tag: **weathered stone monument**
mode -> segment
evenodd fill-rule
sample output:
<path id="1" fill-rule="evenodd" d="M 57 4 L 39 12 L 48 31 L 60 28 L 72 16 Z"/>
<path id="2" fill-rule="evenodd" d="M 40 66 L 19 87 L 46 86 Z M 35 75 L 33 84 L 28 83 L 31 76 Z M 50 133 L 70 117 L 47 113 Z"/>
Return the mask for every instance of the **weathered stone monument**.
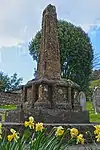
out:
<path id="1" fill-rule="evenodd" d="M 14 91 L 2 93 L 1 91 L 0 96 L 0 105 L 6 105 L 13 104 L 17 106 L 17 110 L 11 110 L 1 111 L 0 116 L 1 121 L 12 122 L 22 122 L 26 119 L 31 115 L 34 116 L 35 120 L 38 121 L 42 121 L 45 123 L 88 123 L 89 121 L 89 115 L 87 111 L 82 110 L 82 106 L 80 106 L 80 101 L 78 97 L 80 86 L 70 80 L 62 79 L 60 75 L 61 74 L 60 65 L 60 54 L 58 38 L 57 25 L 57 19 L 56 8 L 50 4 L 50 5 L 47 6 L 43 12 L 42 25 L 42 35 L 40 47 L 38 55 L 38 57 L 37 74 L 36 79 L 30 80 L 27 84 L 22 86 L 18 89 Z"/>
<path id="2" fill-rule="evenodd" d="M 89 121 L 88 111 L 81 111 L 81 108 L 80 103 L 78 99 L 79 85 L 78 85 L 70 80 L 67 80 L 61 79 L 60 74 L 61 73 L 60 68 L 60 54 L 58 38 L 57 25 L 57 19 L 56 8 L 50 4 L 50 5 L 47 6 L 43 12 L 42 25 L 42 34 L 41 43 L 38 55 L 37 76 L 35 77 L 37 78 L 30 81 L 24 86 L 23 87 L 22 91 L 23 109 L 26 116 L 27 117 L 30 115 L 34 116 L 36 121 L 42 121 L 46 123 L 88 123 Z M 76 92 L 76 96 L 74 98 L 74 96 Z"/>
<path id="3" fill-rule="evenodd" d="M 96 87 L 94 90 L 93 95 L 93 104 L 95 112 L 96 113 L 100 113 L 100 87 Z"/>

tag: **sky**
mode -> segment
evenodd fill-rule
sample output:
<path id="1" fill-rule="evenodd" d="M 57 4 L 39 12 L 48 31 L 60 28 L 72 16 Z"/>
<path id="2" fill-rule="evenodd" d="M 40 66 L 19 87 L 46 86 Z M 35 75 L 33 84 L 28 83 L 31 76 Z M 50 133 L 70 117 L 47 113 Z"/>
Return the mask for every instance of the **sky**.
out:
<path id="1" fill-rule="evenodd" d="M 37 31 L 41 28 L 42 14 L 43 11 L 45 7 L 49 4 L 55 5 L 56 6 L 57 14 L 58 19 L 62 19 L 70 22 L 76 25 L 77 26 L 81 26 L 84 31 L 87 32 L 91 40 L 94 49 L 94 53 L 100 53 L 100 0 L 0 0 L 0 71 L 7 73 L 10 77 L 13 73 L 17 73 L 19 77 L 23 77 L 23 83 L 25 83 L 29 80 L 33 78 L 34 69 L 36 66 L 36 62 L 33 62 L 32 58 L 29 53 L 28 46 L 29 41 L 33 38 Z"/>

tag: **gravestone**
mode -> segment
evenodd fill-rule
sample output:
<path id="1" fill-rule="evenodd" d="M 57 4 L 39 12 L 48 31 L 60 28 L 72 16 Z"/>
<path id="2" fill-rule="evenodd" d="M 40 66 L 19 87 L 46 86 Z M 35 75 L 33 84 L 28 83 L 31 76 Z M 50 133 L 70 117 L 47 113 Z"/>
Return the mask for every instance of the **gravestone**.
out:
<path id="1" fill-rule="evenodd" d="M 82 111 L 85 111 L 86 109 L 86 98 L 85 93 L 81 91 L 78 96 L 80 103 L 81 109 L 82 107 Z"/>
<path id="2" fill-rule="evenodd" d="M 95 112 L 96 113 L 100 113 L 100 87 L 95 87 L 94 91 L 93 92 L 93 104 Z"/>

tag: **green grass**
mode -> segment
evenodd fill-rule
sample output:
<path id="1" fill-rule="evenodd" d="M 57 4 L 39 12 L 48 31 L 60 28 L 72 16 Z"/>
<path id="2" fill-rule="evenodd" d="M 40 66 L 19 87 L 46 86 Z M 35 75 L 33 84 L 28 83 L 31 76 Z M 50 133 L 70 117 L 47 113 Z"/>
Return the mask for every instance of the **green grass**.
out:
<path id="1" fill-rule="evenodd" d="M 16 110 L 17 106 L 16 108 L 16 105 L 2 105 L 4 106 L 0 106 L 0 109 L 9 110 Z"/>
<path id="2" fill-rule="evenodd" d="M 96 114 L 95 113 L 94 109 L 93 108 L 92 102 L 87 102 L 86 105 L 86 110 L 90 111 L 89 112 L 90 122 L 100 122 L 100 113 Z"/>

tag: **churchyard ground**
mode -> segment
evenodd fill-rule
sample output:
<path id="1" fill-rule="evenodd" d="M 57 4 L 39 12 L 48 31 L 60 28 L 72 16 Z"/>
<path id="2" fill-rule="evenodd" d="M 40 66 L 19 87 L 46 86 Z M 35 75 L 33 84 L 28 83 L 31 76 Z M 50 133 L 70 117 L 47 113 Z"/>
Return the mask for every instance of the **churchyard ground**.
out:
<path id="1" fill-rule="evenodd" d="M 100 123 L 100 113 L 95 114 L 95 112 L 93 108 L 92 102 L 90 101 L 89 100 L 86 104 L 86 110 L 90 111 L 89 112 L 90 122 L 96 122 Z"/>

